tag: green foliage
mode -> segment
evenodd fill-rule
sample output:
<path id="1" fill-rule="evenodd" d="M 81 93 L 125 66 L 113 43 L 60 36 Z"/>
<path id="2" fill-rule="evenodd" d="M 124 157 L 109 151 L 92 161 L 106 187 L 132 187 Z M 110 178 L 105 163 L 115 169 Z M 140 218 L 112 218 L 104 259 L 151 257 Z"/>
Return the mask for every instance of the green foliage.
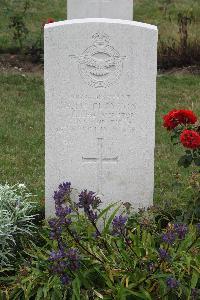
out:
<path id="1" fill-rule="evenodd" d="M 19 16 L 12 16 L 10 19 L 10 21 L 9 28 L 13 30 L 13 38 L 16 42 L 20 43 L 19 44 L 20 49 L 23 49 L 23 43 L 27 36 L 28 32 L 28 30 L 25 24 L 23 16 L 17 15 Z"/>
<path id="2" fill-rule="evenodd" d="M 76 300 L 81 299 L 133 300 L 138 299 L 179 299 L 190 299 L 191 295 L 200 288 L 200 233 L 198 225 L 189 224 L 184 231 L 176 231 L 176 213 L 165 208 L 154 207 L 134 213 L 132 209 L 122 234 L 113 235 L 114 220 L 116 213 L 112 215 L 112 221 L 109 217 L 114 208 L 110 206 L 109 210 L 99 211 L 101 215 L 95 227 L 86 214 L 74 212 L 72 216 L 72 224 L 67 227 L 63 226 L 62 241 L 67 244 L 67 248 L 74 247 L 79 250 L 80 268 L 76 270 L 66 270 L 71 278 L 68 286 L 62 285 L 57 275 L 53 273 L 49 259 L 50 250 L 58 251 L 59 247 L 56 241 L 49 239 L 47 227 L 43 227 L 43 237 L 44 243 L 43 247 L 37 247 L 32 244 L 31 257 L 31 265 L 22 266 L 20 273 L 15 280 L 18 284 L 13 284 L 13 288 L 7 289 L 9 299 L 72 299 Z M 177 288 L 171 288 L 166 284 L 167 279 L 173 277 L 178 283 Z M 164 236 L 168 233 L 175 233 L 175 238 L 172 243 L 165 243 Z M 95 234 L 97 225 L 101 233 L 97 238 Z M 161 256 L 159 250 L 165 250 L 167 255 Z M 125 215 L 127 209 L 123 209 Z"/>
<path id="3" fill-rule="evenodd" d="M 32 214 L 35 207 L 34 203 L 30 201 L 32 195 L 28 192 L 23 184 L 19 184 L 14 186 L 10 186 L 7 184 L 3 185 L 0 185 L 0 272 L 4 268 L 9 267 L 15 264 L 16 258 L 20 256 L 24 249 L 24 244 L 27 239 L 31 239 L 32 235 L 36 228 L 33 223 L 34 217 Z"/>
<path id="4" fill-rule="evenodd" d="M 18 45 L 21 51 L 23 51 L 24 45 L 26 40 L 29 33 L 29 31 L 26 24 L 25 18 L 30 5 L 29 0 L 24 0 L 26 1 L 22 1 L 23 3 L 21 10 L 18 9 L 18 11 L 14 10 L 9 6 L 7 6 L 7 12 L 9 16 L 9 26 L 8 26 L 11 31 L 13 36 L 13 40 L 18 43 Z"/>
<path id="5" fill-rule="evenodd" d="M 197 0 L 138 0 L 134 0 L 134 20 L 137 21 L 157 25 L 159 30 L 158 61 L 159 68 L 169 68 L 174 66 L 178 67 L 183 66 L 190 66 L 193 64 L 199 64 L 199 39 L 200 7 Z M 37 0 L 30 0 L 30 6 L 23 20 L 25 26 L 29 31 L 28 39 L 24 39 L 23 43 L 26 48 L 33 61 L 41 61 L 43 54 L 43 44 L 41 48 L 38 43 L 42 22 L 48 18 L 52 17 L 58 21 L 66 19 L 66 1 L 60 0 L 45 0 L 41 1 Z M 21 50 L 15 46 L 17 45 L 13 39 L 13 30 L 8 30 L 11 15 L 20 15 L 27 0 L 0 0 L 0 26 L 2 29 L 0 36 L 1 51 L 6 52 L 10 51 L 14 52 Z"/>
<path id="6" fill-rule="evenodd" d="M 35 75 L 36 76 L 21 74 L 0 74 L 0 101 L 1 105 L 0 118 L 0 177 L 2 184 L 7 182 L 13 186 L 16 182 L 24 182 L 28 188 L 33 194 L 37 194 L 37 201 L 40 207 L 43 205 L 44 191 L 44 94 L 43 81 L 39 76 Z"/>

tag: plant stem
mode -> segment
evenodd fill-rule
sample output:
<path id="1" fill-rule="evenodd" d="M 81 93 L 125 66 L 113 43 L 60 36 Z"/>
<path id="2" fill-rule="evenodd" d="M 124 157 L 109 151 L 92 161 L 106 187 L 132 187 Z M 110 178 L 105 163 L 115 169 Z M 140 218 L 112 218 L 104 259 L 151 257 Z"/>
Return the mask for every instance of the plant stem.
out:
<path id="1" fill-rule="evenodd" d="M 125 235 L 122 231 L 121 229 L 121 232 L 125 240 L 127 245 L 131 250 L 134 255 L 138 258 L 139 258 L 137 254 L 131 246 L 129 242 L 129 241 Z"/>
<path id="2" fill-rule="evenodd" d="M 68 226 L 67 229 L 67 230 L 70 235 L 79 246 L 86 252 L 91 256 L 103 264 L 104 262 L 94 254 L 90 252 L 86 247 L 85 249 L 85 245 L 84 247 L 80 242 L 73 234 L 69 228 Z"/>

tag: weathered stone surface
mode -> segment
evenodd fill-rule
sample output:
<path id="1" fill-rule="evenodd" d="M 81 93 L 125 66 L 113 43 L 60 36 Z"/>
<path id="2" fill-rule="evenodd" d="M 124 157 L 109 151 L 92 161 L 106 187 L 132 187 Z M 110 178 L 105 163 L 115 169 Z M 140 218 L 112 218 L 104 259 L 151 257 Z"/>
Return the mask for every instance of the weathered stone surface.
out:
<path id="1" fill-rule="evenodd" d="M 136 208 L 152 204 L 154 183 L 154 160 L 155 126 L 157 46 L 157 30 L 155 26 L 135 22 L 103 19 L 87 19 L 61 22 L 45 25 L 45 79 L 46 115 L 46 216 L 50 216 L 54 212 L 53 192 L 61 181 L 71 181 L 78 194 L 81 189 L 93 190 L 100 194 L 105 206 L 113 201 L 131 202 Z"/>
<path id="2" fill-rule="evenodd" d="M 133 20 L 133 0 L 67 0 L 67 18 L 69 19 L 92 18 L 109 18 L 116 19 Z"/>

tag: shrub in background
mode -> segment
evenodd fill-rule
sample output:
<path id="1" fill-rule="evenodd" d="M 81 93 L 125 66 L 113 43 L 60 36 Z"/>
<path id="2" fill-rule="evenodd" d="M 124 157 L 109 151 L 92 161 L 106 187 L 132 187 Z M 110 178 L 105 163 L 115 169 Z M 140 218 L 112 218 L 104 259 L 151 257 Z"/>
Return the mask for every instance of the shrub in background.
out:
<path id="1" fill-rule="evenodd" d="M 35 208 L 35 203 L 30 201 L 33 196 L 32 194 L 28 193 L 24 184 L 20 184 L 12 186 L 6 185 L 0 185 L 0 272 L 3 268 L 11 266 L 16 263 L 16 257 L 23 254 L 24 244 L 27 239 L 31 239 L 32 235 L 36 228 L 33 222 L 35 217 L 32 213 Z"/>
<path id="2" fill-rule="evenodd" d="M 170 22 L 177 23 L 178 30 L 177 31 L 178 39 L 171 37 L 166 39 L 162 34 L 159 39 L 158 56 L 158 64 L 159 68 L 164 69 L 175 67 L 184 67 L 188 66 L 195 65 L 199 66 L 200 61 L 199 59 L 200 43 L 199 45 L 198 33 L 192 32 L 190 26 L 198 22 L 195 18 L 191 7 L 189 10 L 179 11 L 174 19 L 173 13 L 168 13 L 166 9 L 164 18 L 168 16 Z"/>
<path id="3" fill-rule="evenodd" d="M 26 43 L 29 32 L 29 31 L 26 24 L 25 18 L 27 14 L 28 10 L 30 6 L 29 0 L 24 0 L 19 4 L 19 2 L 16 10 L 16 3 L 15 5 L 15 9 L 13 9 L 13 5 L 12 0 L 9 6 L 7 3 L 6 8 L 7 14 L 9 17 L 9 23 L 8 27 L 11 31 L 13 40 L 17 45 L 18 46 L 20 51 L 22 52 L 24 51 L 25 43 Z"/>

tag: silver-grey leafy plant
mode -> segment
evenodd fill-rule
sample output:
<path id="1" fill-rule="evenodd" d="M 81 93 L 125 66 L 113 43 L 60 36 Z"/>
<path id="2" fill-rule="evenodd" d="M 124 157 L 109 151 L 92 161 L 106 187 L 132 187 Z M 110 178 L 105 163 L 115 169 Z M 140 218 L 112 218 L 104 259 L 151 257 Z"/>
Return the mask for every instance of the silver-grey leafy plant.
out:
<path id="1" fill-rule="evenodd" d="M 19 184 L 12 186 L 7 184 L 3 185 L 0 184 L 0 269 L 12 266 L 16 259 L 17 255 L 22 254 L 23 250 L 24 241 L 31 238 L 36 228 L 33 222 L 35 217 L 33 214 L 36 204 L 31 200 L 33 197 L 33 195 L 27 191 L 25 184 Z"/>

